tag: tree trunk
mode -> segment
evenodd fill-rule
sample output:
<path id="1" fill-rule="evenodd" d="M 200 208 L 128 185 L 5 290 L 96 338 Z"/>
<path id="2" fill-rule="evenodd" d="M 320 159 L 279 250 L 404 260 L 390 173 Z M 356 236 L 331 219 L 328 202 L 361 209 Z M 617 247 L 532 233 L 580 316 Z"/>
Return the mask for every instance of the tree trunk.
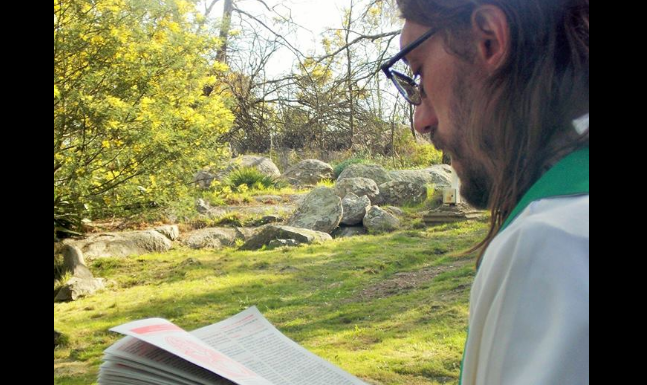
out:
<path id="1" fill-rule="evenodd" d="M 353 91 L 352 66 L 352 61 L 349 40 L 351 28 L 352 21 L 353 7 L 353 1 L 351 0 L 350 9 L 348 15 L 346 26 L 345 37 L 345 42 L 347 46 L 346 52 L 347 60 L 347 84 L 349 96 L 350 110 L 350 149 L 352 149 L 354 140 L 355 132 L 354 128 L 355 124 L 354 98 Z"/>
<path id="2" fill-rule="evenodd" d="M 224 7 L 223 17 L 220 32 L 220 37 L 222 44 L 217 53 L 217 59 L 219 62 L 226 63 L 227 61 L 227 46 L 229 33 L 231 25 L 231 21 L 233 10 L 233 0 L 225 0 Z"/>

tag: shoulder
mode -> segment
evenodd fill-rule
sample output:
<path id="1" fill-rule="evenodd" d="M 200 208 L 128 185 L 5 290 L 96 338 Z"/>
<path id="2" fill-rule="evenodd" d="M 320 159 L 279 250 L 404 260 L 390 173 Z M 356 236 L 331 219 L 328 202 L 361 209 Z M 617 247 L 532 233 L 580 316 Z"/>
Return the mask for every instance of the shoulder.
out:
<path id="1" fill-rule="evenodd" d="M 540 280 L 547 287 L 560 281 L 569 281 L 574 284 L 579 276 L 581 283 L 588 282 L 589 256 L 589 194 L 580 196 L 553 198 L 534 202 L 516 218 L 514 222 L 494 239 L 487 250 L 475 281 L 475 288 L 492 285 L 498 286 L 503 283 L 524 285 L 530 280 Z"/>
<path id="2" fill-rule="evenodd" d="M 517 258 L 525 259 L 532 258 L 537 254 L 546 254 L 548 259 L 560 252 L 568 252 L 575 248 L 583 249 L 588 252 L 590 225 L 589 194 L 579 196 L 544 199 L 532 203 L 515 219 L 513 223 L 495 238 L 488 249 L 485 258 L 510 257 L 512 252 Z"/>

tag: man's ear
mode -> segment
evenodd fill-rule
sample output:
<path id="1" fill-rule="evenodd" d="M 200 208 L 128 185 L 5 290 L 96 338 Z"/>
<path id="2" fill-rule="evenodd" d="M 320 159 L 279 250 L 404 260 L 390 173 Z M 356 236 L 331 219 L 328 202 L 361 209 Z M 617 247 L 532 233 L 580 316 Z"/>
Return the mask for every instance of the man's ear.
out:
<path id="1" fill-rule="evenodd" d="M 472 26 L 477 46 L 477 50 L 480 61 L 488 72 L 492 73 L 505 63 L 509 51 L 510 39 L 510 34 L 507 16 L 500 8 L 492 5 L 483 5 L 475 10 L 472 16 Z"/>

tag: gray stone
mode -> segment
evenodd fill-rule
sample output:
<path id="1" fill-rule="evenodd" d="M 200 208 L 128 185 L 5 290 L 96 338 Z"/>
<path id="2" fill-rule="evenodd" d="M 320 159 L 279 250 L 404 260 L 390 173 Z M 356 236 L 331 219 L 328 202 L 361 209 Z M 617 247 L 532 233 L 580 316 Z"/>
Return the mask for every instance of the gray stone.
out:
<path id="1" fill-rule="evenodd" d="M 245 239 L 240 232 L 233 228 L 206 228 L 191 232 L 183 242 L 185 245 L 193 249 L 221 249 L 225 247 L 230 247 L 235 246 L 237 239 Z"/>
<path id="2" fill-rule="evenodd" d="M 260 231 L 259 228 L 237 227 L 234 228 L 237 234 L 237 240 L 242 240 L 246 242 L 252 238 Z"/>
<path id="3" fill-rule="evenodd" d="M 383 209 L 389 213 L 397 217 L 401 217 L 405 215 L 404 211 L 401 209 L 397 207 L 391 206 L 386 206 L 381 208 Z"/>
<path id="4" fill-rule="evenodd" d="M 326 180 L 335 180 L 334 171 L 331 165 L 315 159 L 308 159 L 310 160 L 305 160 L 291 167 L 283 174 L 282 178 L 289 182 L 291 184 L 299 186 L 316 185 L 320 182 Z"/>
<path id="5" fill-rule="evenodd" d="M 412 204 L 414 205 L 423 203 L 427 197 L 427 185 L 419 180 L 403 180 L 399 181 L 394 181 L 383 184 L 379 186 L 381 204 L 400 206 Z"/>
<path id="6" fill-rule="evenodd" d="M 424 223 L 428 225 L 434 225 L 457 222 L 473 220 L 482 218 L 486 213 L 485 211 L 477 210 L 465 203 L 460 203 L 456 205 L 442 205 L 436 209 L 430 211 L 423 216 Z"/>
<path id="7" fill-rule="evenodd" d="M 432 178 L 432 182 L 435 186 L 437 190 L 447 187 L 450 187 L 452 184 L 452 170 L 451 166 L 444 164 L 439 165 L 435 165 L 429 168 L 422 170 L 429 174 Z"/>
<path id="8" fill-rule="evenodd" d="M 363 224 L 370 234 L 388 232 L 396 231 L 400 226 L 400 221 L 396 217 L 377 206 L 372 206 L 363 221 Z"/>
<path id="9" fill-rule="evenodd" d="M 336 193 L 341 199 L 352 193 L 359 197 L 366 195 L 368 197 L 372 204 L 380 204 L 380 192 L 378 186 L 374 180 L 360 177 L 361 178 L 348 178 L 340 180 L 336 183 L 335 190 Z"/>
<path id="10" fill-rule="evenodd" d="M 73 301 L 79 298 L 91 295 L 98 290 L 104 289 L 105 287 L 103 278 L 82 278 L 74 277 L 69 280 L 66 283 L 60 290 L 53 301 L 57 302 L 68 301 Z"/>
<path id="11" fill-rule="evenodd" d="M 371 206 L 371 200 L 364 194 L 360 199 L 355 193 L 350 193 L 342 200 L 343 212 L 343 217 L 341 223 L 350 226 L 356 225 L 362 223 L 363 220 Z"/>
<path id="12" fill-rule="evenodd" d="M 71 245 L 64 245 L 62 252 L 64 259 L 64 270 L 71 272 L 74 277 L 81 278 L 90 279 L 94 278 L 91 272 L 86 265 L 84 259 L 81 249 L 75 246 Z"/>
<path id="13" fill-rule="evenodd" d="M 179 227 L 176 225 L 168 225 L 164 226 L 161 226 L 154 229 L 156 231 L 167 237 L 169 240 L 174 241 L 178 239 L 180 234 L 179 233 Z"/>
<path id="14" fill-rule="evenodd" d="M 138 231 L 118 233 L 105 233 L 92 236 L 82 240 L 66 240 L 64 243 L 80 248 L 85 258 L 122 257 L 133 255 L 140 255 L 155 252 L 164 252 L 170 250 L 172 243 L 167 237 L 154 230 L 146 230 L 144 231 Z"/>
<path id="15" fill-rule="evenodd" d="M 335 239 L 341 238 L 345 238 L 364 235 L 368 234 L 368 231 L 362 226 L 341 226 L 335 230 L 332 235 Z"/>
<path id="16" fill-rule="evenodd" d="M 257 221 L 257 225 L 260 226 L 272 223 L 279 223 L 283 221 L 283 217 L 276 215 L 267 215 Z"/>
<path id="17" fill-rule="evenodd" d="M 193 183 L 194 183 L 201 189 L 206 190 L 210 188 L 212 182 L 216 177 L 216 176 L 208 171 L 202 170 L 195 174 L 193 179 Z"/>
<path id="18" fill-rule="evenodd" d="M 277 239 L 269 242 L 268 246 L 267 244 L 267 250 L 271 250 L 282 247 L 295 247 L 300 245 L 301 244 L 297 241 L 293 239 Z"/>
<path id="19" fill-rule="evenodd" d="M 402 170 L 390 171 L 389 174 L 394 181 L 406 181 L 411 182 L 416 181 L 423 184 L 433 184 L 438 189 L 451 186 L 452 174 L 451 166 L 443 164 L 439 165 L 434 165 L 428 168 L 417 170 Z"/>
<path id="20" fill-rule="evenodd" d="M 205 201 L 202 199 L 198 199 L 196 202 L 196 209 L 199 213 L 204 214 L 205 214 L 209 213 L 210 209 L 210 205 Z"/>
<path id="21" fill-rule="evenodd" d="M 344 169 L 344 170 L 339 176 L 337 180 L 338 182 L 344 179 L 353 178 L 365 178 L 373 180 L 378 185 L 392 181 L 392 178 L 386 170 L 382 167 L 377 165 L 357 164 L 353 164 Z"/>
<path id="22" fill-rule="evenodd" d="M 339 224 L 343 217 L 343 209 L 340 197 L 336 195 L 334 190 L 326 187 L 320 187 L 315 189 L 309 194 L 293 216 L 288 222 L 289 226 L 294 227 L 308 229 L 330 234 Z"/>
<path id="23" fill-rule="evenodd" d="M 284 226 L 268 225 L 260 230 L 257 234 L 243 245 L 239 250 L 256 250 L 260 249 L 264 246 L 268 245 L 271 241 L 279 239 L 292 239 L 302 244 L 309 244 L 317 242 L 323 242 L 332 240 L 332 237 L 328 234 L 321 232 L 306 229 Z"/>

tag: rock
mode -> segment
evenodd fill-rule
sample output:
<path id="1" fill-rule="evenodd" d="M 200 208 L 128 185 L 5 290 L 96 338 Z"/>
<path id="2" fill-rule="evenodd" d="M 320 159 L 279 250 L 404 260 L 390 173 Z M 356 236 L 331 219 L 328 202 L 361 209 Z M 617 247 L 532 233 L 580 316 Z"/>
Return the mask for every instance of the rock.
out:
<path id="1" fill-rule="evenodd" d="M 429 172 L 425 170 L 396 170 L 388 172 L 393 180 L 391 181 L 406 181 L 411 182 L 416 181 L 423 184 L 433 184 L 434 180 Z"/>
<path id="2" fill-rule="evenodd" d="M 92 236 L 82 240 L 66 240 L 64 243 L 80 248 L 85 258 L 122 257 L 133 255 L 139 255 L 157 252 L 164 252 L 170 250 L 172 243 L 167 237 L 154 230 L 146 230 L 144 231 L 138 231 L 118 233 L 105 233 Z"/>
<path id="3" fill-rule="evenodd" d="M 75 300 L 81 297 L 88 296 L 99 290 L 104 289 L 105 287 L 103 278 L 82 278 L 74 277 L 69 280 L 66 283 L 59 291 L 54 300 L 56 302 Z"/>
<path id="4" fill-rule="evenodd" d="M 380 191 L 375 181 L 365 178 L 346 178 L 338 181 L 335 187 L 336 194 L 341 198 L 343 198 L 352 193 L 359 197 L 366 195 L 368 197 L 372 204 L 380 204 Z"/>
<path id="5" fill-rule="evenodd" d="M 295 247 L 300 245 L 301 244 L 297 241 L 293 239 L 279 239 L 270 241 L 267 247 L 268 250 L 271 250 L 282 247 Z"/>
<path id="6" fill-rule="evenodd" d="M 323 242 L 332 240 L 332 237 L 328 234 L 321 232 L 287 226 L 268 225 L 260 230 L 259 232 L 242 246 L 239 250 L 257 250 L 269 244 L 272 240 L 283 239 L 285 240 L 290 239 L 294 240 L 302 244 L 309 244 L 317 242 Z"/>
<path id="7" fill-rule="evenodd" d="M 213 174 L 208 171 L 202 170 L 195 174 L 193 179 L 193 183 L 195 183 L 198 187 L 199 188 L 205 190 L 209 189 L 213 180 L 216 179 L 216 175 Z"/>
<path id="8" fill-rule="evenodd" d="M 91 272 L 85 263 L 83 255 L 81 249 L 75 246 L 69 245 L 65 245 L 62 251 L 64 259 L 64 269 L 72 273 L 72 276 L 79 278 L 90 279 L 94 278 Z"/>
<path id="9" fill-rule="evenodd" d="M 198 199 L 196 202 L 196 209 L 199 213 L 204 214 L 205 214 L 209 213 L 210 209 L 210 205 L 205 201 L 202 199 Z"/>
<path id="10" fill-rule="evenodd" d="M 225 247 L 230 247 L 235 246 L 237 239 L 244 239 L 244 236 L 240 232 L 233 228 L 206 228 L 191 232 L 183 242 L 185 245 L 193 249 L 221 249 Z"/>
<path id="11" fill-rule="evenodd" d="M 164 226 L 161 226 L 154 229 L 156 231 L 167 237 L 169 240 L 174 241 L 178 239 L 180 234 L 179 233 L 179 227 L 176 225 L 168 225 Z"/>
<path id="12" fill-rule="evenodd" d="M 396 217 L 377 206 L 372 206 L 363 221 L 363 224 L 370 234 L 388 232 L 396 231 L 400 226 L 400 221 Z"/>
<path id="13" fill-rule="evenodd" d="M 276 215 L 267 215 L 258 220 L 255 225 L 260 226 L 273 223 L 279 223 L 283 221 L 283 217 Z"/>
<path id="14" fill-rule="evenodd" d="M 248 155 L 244 155 L 230 161 L 224 171 L 218 173 L 217 179 L 222 180 L 229 176 L 229 174 L 235 170 L 245 168 L 253 168 L 257 170 L 262 174 L 270 177 L 277 178 L 281 176 L 280 170 L 278 168 L 271 159 L 264 157 Z"/>
<path id="15" fill-rule="evenodd" d="M 282 179 L 284 179 L 293 185 L 299 186 L 316 185 L 320 182 L 326 180 L 335 180 L 334 171 L 331 165 L 318 160 L 311 159 L 309 160 L 305 160 L 291 167 L 283 174 Z"/>
<path id="16" fill-rule="evenodd" d="M 357 236 L 364 235 L 368 234 L 368 231 L 362 226 L 341 226 L 333 232 L 332 237 L 336 239 L 341 238 L 345 238 Z"/>
<path id="17" fill-rule="evenodd" d="M 428 168 L 419 170 L 398 170 L 389 172 L 389 174 L 394 181 L 408 181 L 410 182 L 417 181 L 424 184 L 431 184 L 435 185 L 436 190 L 452 186 L 452 170 L 451 166 L 444 164 L 439 165 L 434 165 Z"/>
<path id="18" fill-rule="evenodd" d="M 428 225 L 434 225 L 478 219 L 484 216 L 487 212 L 483 211 L 477 210 L 465 203 L 461 203 L 457 205 L 443 205 L 436 209 L 430 211 L 423 216 L 424 223 Z"/>
<path id="19" fill-rule="evenodd" d="M 364 194 L 360 199 L 355 193 L 350 193 L 342 200 L 343 212 L 343 217 L 341 223 L 350 226 L 356 225 L 362 223 L 363 220 L 371 206 L 371 200 Z"/>
<path id="20" fill-rule="evenodd" d="M 386 170 L 382 167 L 377 165 L 357 164 L 354 164 L 347 167 L 338 177 L 337 182 L 338 182 L 344 179 L 355 178 L 365 178 L 373 180 L 378 185 L 392 181 L 392 178 Z"/>
<path id="21" fill-rule="evenodd" d="M 403 210 L 397 207 L 391 206 L 386 206 L 381 208 L 396 217 L 403 217 L 405 214 Z"/>
<path id="22" fill-rule="evenodd" d="M 418 180 L 410 180 L 406 181 L 394 181 L 383 184 L 379 186 L 380 196 L 380 200 L 382 204 L 394 205 L 396 206 L 415 205 L 423 203 L 427 198 L 427 185 Z"/>
<path id="23" fill-rule="evenodd" d="M 334 190 L 326 187 L 320 187 L 313 190 L 306 198 L 290 220 L 288 222 L 288 226 L 307 229 L 328 233 L 331 233 L 339 224 L 343 217 L 343 209 L 340 197 L 336 195 Z"/>

